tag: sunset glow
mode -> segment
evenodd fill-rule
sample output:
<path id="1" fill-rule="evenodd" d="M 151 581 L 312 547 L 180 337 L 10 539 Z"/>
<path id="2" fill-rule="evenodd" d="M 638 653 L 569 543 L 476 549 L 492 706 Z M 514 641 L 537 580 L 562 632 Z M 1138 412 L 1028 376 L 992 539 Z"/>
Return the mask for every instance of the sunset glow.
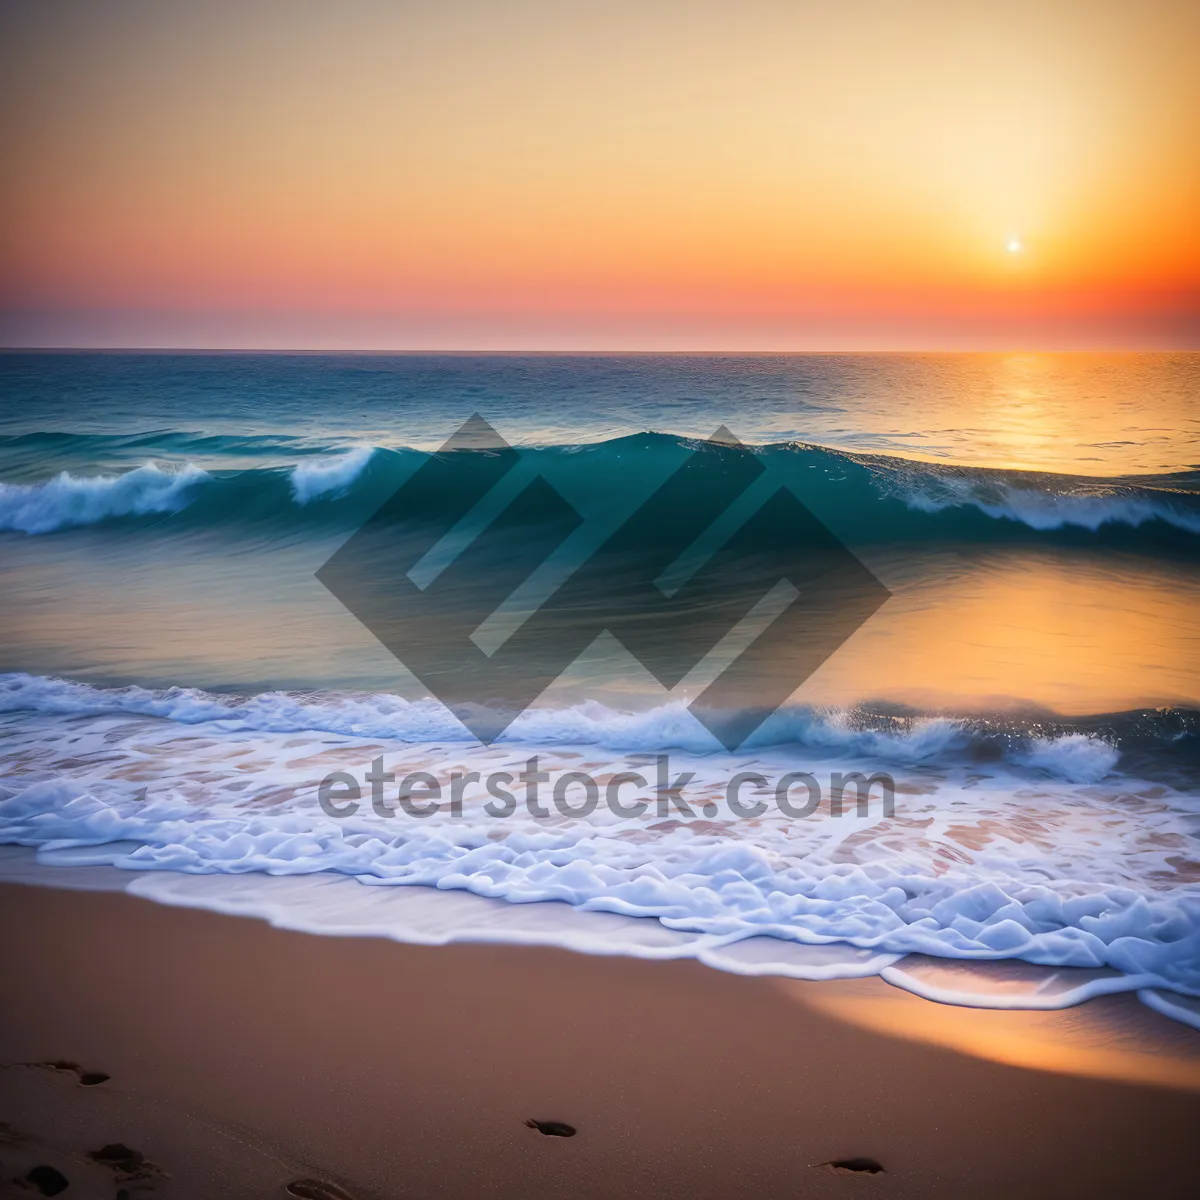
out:
<path id="1" fill-rule="evenodd" d="M 373 2 L 177 5 L 128 0 L 102 5 L 52 0 L 3 10 L 6 152 L 3 339 L 7 344 L 379 348 L 596 348 L 1195 347 L 1200 288 L 1200 87 L 1193 69 L 1200 10 L 1182 0 L 964 5 L 943 0 L 904 4 L 626 2 L 600 6 L 533 0 L 502 6 L 471 0 L 434 5 Z"/>

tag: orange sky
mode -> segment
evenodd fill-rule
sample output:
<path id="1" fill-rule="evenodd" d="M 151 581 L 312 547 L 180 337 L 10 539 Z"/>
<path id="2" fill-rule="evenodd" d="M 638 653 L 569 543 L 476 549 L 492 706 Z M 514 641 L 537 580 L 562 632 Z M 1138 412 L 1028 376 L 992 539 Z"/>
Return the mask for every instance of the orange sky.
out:
<path id="1" fill-rule="evenodd" d="M 1200 345 L 1200 7 L 1188 0 L 987 0 L 721 0 L 508 0 L 265 2 L 250 0 L 43 0 L 0 8 L 4 140 L 1 342 L 12 345 L 376 348 L 714 349 Z"/>

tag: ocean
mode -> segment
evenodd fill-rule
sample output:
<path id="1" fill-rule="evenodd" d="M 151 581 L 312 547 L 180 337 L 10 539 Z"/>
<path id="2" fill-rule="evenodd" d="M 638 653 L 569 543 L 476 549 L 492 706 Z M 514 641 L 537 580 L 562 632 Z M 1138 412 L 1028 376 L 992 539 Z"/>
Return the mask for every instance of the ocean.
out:
<path id="1" fill-rule="evenodd" d="M 13 353 L 0 354 L 0 842 L 13 847 L 0 872 L 56 871 L 73 887 L 92 879 L 165 901 L 254 914 L 312 932 L 379 933 L 409 941 L 503 940 L 647 957 L 693 956 L 724 970 L 815 979 L 875 974 L 934 999 L 1000 1007 L 1057 1007 L 1111 991 L 1134 991 L 1156 1009 L 1200 1028 L 1200 357 L 1194 354 L 552 355 Z M 474 573 L 455 572 L 453 543 L 417 589 L 442 579 L 434 614 L 396 618 L 387 649 L 316 573 L 476 413 L 515 451 L 513 481 L 545 481 L 578 515 L 579 537 L 603 538 L 724 428 L 744 446 L 769 486 L 789 491 L 882 586 L 880 603 L 731 749 L 689 708 L 721 669 L 720 650 L 667 685 L 646 663 L 671 650 L 671 632 L 646 634 L 643 654 L 604 626 L 616 598 L 632 595 L 619 570 L 597 583 L 576 612 L 580 653 L 486 745 L 440 700 L 439 631 L 487 605 L 474 640 L 495 657 L 564 580 L 520 600 L 527 562 L 550 517 L 536 513 Z M 518 779 L 534 758 L 547 786 L 540 809 L 496 803 L 490 776 Z M 640 777 L 647 804 L 635 816 L 589 799 L 586 775 L 603 795 L 621 772 Z M 414 815 L 398 803 L 395 777 L 426 775 L 447 793 Z M 844 812 L 835 812 L 833 776 L 888 779 Z M 813 778 L 821 794 L 809 811 L 776 786 L 785 776 Z M 774 579 L 770 560 L 705 603 Z M 755 810 L 730 805 L 730 780 L 739 775 Z M 432 514 L 416 510 L 405 527 L 418 543 Z M 742 649 L 772 624 L 769 611 L 743 636 Z M 456 487 L 447 485 L 427 503 L 453 508 Z"/>

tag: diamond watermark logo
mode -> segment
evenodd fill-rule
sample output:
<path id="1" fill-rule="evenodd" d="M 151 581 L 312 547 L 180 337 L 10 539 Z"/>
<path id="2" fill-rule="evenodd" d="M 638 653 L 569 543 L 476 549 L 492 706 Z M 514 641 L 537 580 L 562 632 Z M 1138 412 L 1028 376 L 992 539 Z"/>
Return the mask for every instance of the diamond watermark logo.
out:
<path id="1" fill-rule="evenodd" d="M 589 541 L 587 520 L 540 474 L 513 488 L 521 455 L 479 416 L 472 417 L 318 570 L 317 577 L 366 628 L 483 743 L 490 744 L 604 633 L 612 636 L 666 689 L 675 689 L 713 662 L 718 664 L 687 708 L 727 749 L 734 750 L 884 603 L 890 593 L 786 486 L 770 487 L 762 461 L 723 428 L 696 448 L 616 527 Z"/>

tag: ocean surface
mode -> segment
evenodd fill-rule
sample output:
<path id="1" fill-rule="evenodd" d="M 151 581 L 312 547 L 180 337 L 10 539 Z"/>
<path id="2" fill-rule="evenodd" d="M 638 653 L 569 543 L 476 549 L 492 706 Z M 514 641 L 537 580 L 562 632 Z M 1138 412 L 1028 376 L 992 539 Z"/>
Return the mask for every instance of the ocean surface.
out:
<path id="1" fill-rule="evenodd" d="M 545 942 L 603 953 L 699 957 L 722 969 L 815 978 L 874 973 L 939 1000 L 1050 1008 L 1112 990 L 1134 990 L 1160 1011 L 1200 1026 L 1200 355 L 1190 355 L 374 356 L 3 353 L 0 368 L 0 842 L 29 849 L 0 863 L 0 872 L 29 872 L 29 854 L 76 886 L 88 873 L 169 902 L 251 913 L 315 932 L 380 932 L 418 942 L 470 937 Z M 315 577 L 322 565 L 472 414 L 480 414 L 519 453 L 518 484 L 540 477 L 571 503 L 593 540 L 619 524 L 722 426 L 753 451 L 768 486 L 788 488 L 888 590 L 888 599 L 735 751 L 726 750 L 686 707 L 720 669 L 704 663 L 668 690 L 610 634 L 601 634 L 494 743 L 484 746 Z M 339 770 L 360 779 L 379 757 L 394 775 L 517 772 L 535 755 L 548 775 L 642 773 L 651 805 L 638 817 L 611 811 L 490 814 L 480 781 L 420 820 L 388 805 L 334 818 L 318 803 L 321 780 Z M 733 813 L 725 786 L 740 771 L 763 777 L 757 796 L 788 772 L 889 774 L 896 790 L 849 811 Z M 545 596 L 482 623 L 475 640 L 493 654 Z M 671 778 L 689 774 L 683 809 L 662 798 L 663 755 Z M 446 589 L 447 612 L 468 612 L 482 584 Z M 396 636 L 416 650 L 431 633 L 416 618 Z"/>

